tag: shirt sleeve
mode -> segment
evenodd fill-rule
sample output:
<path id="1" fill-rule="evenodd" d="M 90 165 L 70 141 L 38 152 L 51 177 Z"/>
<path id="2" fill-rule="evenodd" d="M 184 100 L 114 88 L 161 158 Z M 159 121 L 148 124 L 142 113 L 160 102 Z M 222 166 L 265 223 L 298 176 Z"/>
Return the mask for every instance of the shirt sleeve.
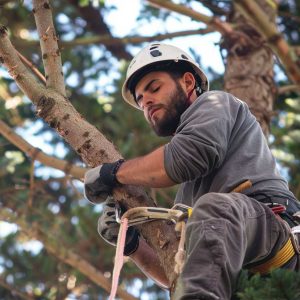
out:
<path id="1" fill-rule="evenodd" d="M 164 162 L 166 171 L 169 177 L 176 183 L 180 183 L 192 180 L 201 176 L 206 176 L 215 170 L 220 167 L 226 155 L 228 146 L 237 117 L 240 116 L 239 111 L 245 107 L 242 102 L 231 95 L 223 92 L 207 92 L 200 96 L 184 113 L 181 117 L 181 122 L 177 129 L 176 133 L 169 143 L 165 145 L 164 152 Z"/>

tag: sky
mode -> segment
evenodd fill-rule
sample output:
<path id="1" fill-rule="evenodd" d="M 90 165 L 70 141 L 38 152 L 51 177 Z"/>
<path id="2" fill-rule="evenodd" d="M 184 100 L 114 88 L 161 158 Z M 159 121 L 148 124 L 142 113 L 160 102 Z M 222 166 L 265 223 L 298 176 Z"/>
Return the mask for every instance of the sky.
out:
<path id="1" fill-rule="evenodd" d="M 111 12 L 109 16 L 106 19 L 109 24 L 114 24 L 112 33 L 118 36 L 123 37 L 134 34 L 147 35 L 151 36 L 158 32 L 162 33 L 179 31 L 183 30 L 204 28 L 207 26 L 192 20 L 188 17 L 183 16 L 176 13 L 172 13 L 173 18 L 163 24 L 163 28 L 160 20 L 149 25 L 146 21 L 143 27 L 135 28 L 135 20 L 141 8 L 141 0 L 130 0 L 130 9 L 128 9 L 128 2 L 120 0 L 111 0 L 107 3 L 118 6 L 117 10 Z M 216 71 L 220 73 L 224 72 L 224 68 L 218 47 L 216 47 L 220 40 L 220 33 L 211 33 L 213 34 L 203 35 L 201 38 L 193 36 L 173 39 L 166 42 L 176 46 L 177 46 L 189 52 L 189 47 L 193 47 L 202 58 L 201 64 L 202 63 L 204 67 L 211 67 Z M 197 11 L 207 15 L 211 15 L 210 11 L 204 7 L 199 2 L 191 7 Z M 140 49 L 136 49 L 135 54 Z M 125 14 L 127 18 L 123 18 Z M 124 22 L 126 22 L 126 26 L 124 26 Z"/>

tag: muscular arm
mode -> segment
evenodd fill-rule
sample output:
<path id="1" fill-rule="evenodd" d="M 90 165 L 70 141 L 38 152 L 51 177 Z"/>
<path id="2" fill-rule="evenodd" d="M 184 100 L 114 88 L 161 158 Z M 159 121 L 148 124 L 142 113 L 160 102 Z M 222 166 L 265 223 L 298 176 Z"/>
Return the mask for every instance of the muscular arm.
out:
<path id="1" fill-rule="evenodd" d="M 123 163 L 118 171 L 116 175 L 119 182 L 123 184 L 139 185 L 144 186 L 153 187 L 168 187 L 176 184 L 168 177 L 168 176 L 165 170 L 164 163 L 164 145 L 156 150 L 147 155 L 129 160 Z"/>
<path id="2" fill-rule="evenodd" d="M 155 283 L 161 287 L 166 289 L 169 288 L 169 283 L 164 271 L 159 263 L 158 257 L 151 247 L 141 238 L 139 242 L 139 246 L 136 252 L 133 253 L 130 257 L 134 262 L 142 271 L 145 275 L 155 281 Z"/>

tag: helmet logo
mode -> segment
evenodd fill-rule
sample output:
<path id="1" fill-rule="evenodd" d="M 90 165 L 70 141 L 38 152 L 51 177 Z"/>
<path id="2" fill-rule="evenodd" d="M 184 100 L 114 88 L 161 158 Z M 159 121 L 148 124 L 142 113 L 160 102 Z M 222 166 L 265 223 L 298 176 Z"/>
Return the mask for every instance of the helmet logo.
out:
<path id="1" fill-rule="evenodd" d="M 157 57 L 162 55 L 162 53 L 158 50 L 152 50 L 154 51 L 150 51 L 150 53 L 153 57 Z"/>

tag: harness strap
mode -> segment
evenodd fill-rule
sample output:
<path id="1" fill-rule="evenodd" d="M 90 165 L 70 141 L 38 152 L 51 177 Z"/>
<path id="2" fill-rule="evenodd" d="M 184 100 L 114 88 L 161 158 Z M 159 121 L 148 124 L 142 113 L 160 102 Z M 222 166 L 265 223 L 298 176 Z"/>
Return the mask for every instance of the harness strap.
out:
<path id="1" fill-rule="evenodd" d="M 286 211 L 286 207 L 284 205 L 278 204 L 271 207 L 270 207 L 273 212 L 280 222 L 283 222 L 290 231 L 290 237 L 281 249 L 277 252 L 275 256 L 263 263 L 253 267 L 248 270 L 253 273 L 258 273 L 262 275 L 265 275 L 271 272 L 272 270 L 277 269 L 281 267 L 289 261 L 296 253 L 296 249 L 299 247 L 295 245 L 293 230 L 291 230 L 288 224 L 281 218 L 280 214 Z"/>
<path id="2" fill-rule="evenodd" d="M 254 273 L 258 273 L 262 275 L 264 275 L 268 274 L 271 270 L 276 269 L 281 267 L 286 263 L 295 255 L 295 251 L 292 242 L 291 238 L 288 239 L 288 240 L 282 248 L 278 251 L 274 257 L 264 263 L 259 265 L 252 268 L 250 268 L 250 272 Z"/>
<path id="3" fill-rule="evenodd" d="M 115 258 L 115 262 L 113 272 L 112 283 L 111 292 L 109 298 L 109 300 L 114 300 L 117 292 L 118 284 L 120 273 L 124 263 L 124 250 L 125 246 L 126 234 L 128 227 L 128 219 L 126 218 L 122 218 L 120 226 L 118 238 L 116 251 Z"/>
<path id="4" fill-rule="evenodd" d="M 121 219 L 116 219 L 120 224 L 115 257 L 115 261 L 113 273 L 111 292 L 108 300 L 114 300 L 116 296 L 120 273 L 123 266 L 124 260 L 124 252 L 126 237 L 127 230 L 129 226 L 131 226 L 155 220 L 170 220 L 175 223 L 179 222 L 180 217 L 185 214 L 190 215 L 192 211 L 190 207 L 183 205 L 178 205 L 171 209 L 160 208 L 154 207 L 138 207 L 132 208 L 125 212 Z M 184 221 L 180 221 L 182 226 L 180 228 L 183 239 L 179 243 L 179 247 L 178 251 L 180 253 L 177 264 L 179 264 L 178 270 L 181 270 L 183 265 L 184 257 L 185 226 Z"/>

